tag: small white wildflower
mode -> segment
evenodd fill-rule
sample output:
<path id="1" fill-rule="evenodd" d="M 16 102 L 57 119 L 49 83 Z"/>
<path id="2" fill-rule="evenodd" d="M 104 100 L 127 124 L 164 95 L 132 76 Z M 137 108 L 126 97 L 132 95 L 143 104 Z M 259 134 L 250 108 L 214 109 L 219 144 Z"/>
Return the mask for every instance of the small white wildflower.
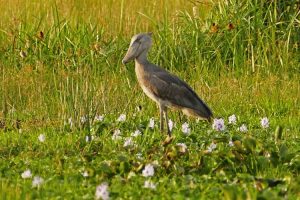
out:
<path id="1" fill-rule="evenodd" d="M 97 199 L 108 200 L 109 198 L 108 184 L 105 182 L 101 184 L 96 187 L 95 198 Z"/>
<path id="2" fill-rule="evenodd" d="M 30 170 L 28 169 L 24 171 L 21 175 L 22 178 L 25 179 L 33 177 L 32 176 L 32 174 Z"/>
<path id="3" fill-rule="evenodd" d="M 267 128 L 269 127 L 269 121 L 267 117 L 265 117 L 261 119 L 261 124 L 262 128 L 266 129 Z"/>
<path id="4" fill-rule="evenodd" d="M 229 124 L 236 124 L 237 121 L 236 116 L 237 115 L 232 114 L 234 115 L 229 116 L 228 121 Z"/>
<path id="5" fill-rule="evenodd" d="M 112 139 L 115 140 L 120 140 L 121 138 L 121 131 L 118 129 L 116 129 L 113 134 Z"/>
<path id="6" fill-rule="evenodd" d="M 96 115 L 94 119 L 94 121 L 98 122 L 103 121 L 104 117 L 103 115 Z"/>
<path id="7" fill-rule="evenodd" d="M 183 125 L 182 123 L 182 131 L 185 135 L 189 135 L 190 134 L 190 130 L 189 125 L 186 121 Z"/>
<path id="8" fill-rule="evenodd" d="M 244 124 L 243 124 L 237 129 L 241 132 L 247 132 L 248 130 L 246 125 Z"/>
<path id="9" fill-rule="evenodd" d="M 125 141 L 123 147 L 127 147 L 135 145 L 134 144 L 134 140 L 133 142 L 132 137 L 129 137 L 125 138 Z"/>
<path id="10" fill-rule="evenodd" d="M 153 165 L 149 164 L 147 164 L 142 172 L 142 175 L 145 177 L 149 177 L 154 175 L 154 169 Z"/>
<path id="11" fill-rule="evenodd" d="M 213 143 L 212 143 L 211 144 L 208 148 L 207 150 L 210 154 L 215 148 L 216 150 L 217 144 Z"/>
<path id="12" fill-rule="evenodd" d="M 44 179 L 38 176 L 35 176 L 33 179 L 32 183 L 32 187 L 39 187 L 43 184 L 44 180 Z"/>
<path id="13" fill-rule="evenodd" d="M 127 177 L 129 178 L 127 179 L 129 179 L 136 176 L 135 172 L 131 171 L 130 171 Z"/>
<path id="14" fill-rule="evenodd" d="M 142 154 L 143 153 L 137 153 L 136 155 L 137 159 L 142 160 L 143 159 Z"/>
<path id="15" fill-rule="evenodd" d="M 68 122 L 70 126 L 71 129 L 73 126 L 73 121 L 71 117 L 68 119 Z"/>
<path id="16" fill-rule="evenodd" d="M 230 147 L 233 147 L 234 145 L 233 141 L 231 139 L 228 144 Z"/>
<path id="17" fill-rule="evenodd" d="M 87 116 L 83 116 L 79 118 L 81 119 L 80 120 L 82 124 L 86 123 L 87 121 Z"/>
<path id="18" fill-rule="evenodd" d="M 177 143 L 176 145 L 180 147 L 179 151 L 182 153 L 186 153 L 187 149 L 187 148 L 186 144 L 182 143 Z"/>
<path id="19" fill-rule="evenodd" d="M 220 131 L 224 131 L 225 130 L 224 119 L 220 118 L 221 119 L 214 119 L 212 127 L 214 130 Z"/>
<path id="20" fill-rule="evenodd" d="M 155 121 L 154 123 L 154 118 L 151 118 L 149 122 L 149 128 L 154 129 Z"/>
<path id="21" fill-rule="evenodd" d="M 88 171 L 84 171 L 82 174 L 83 177 L 88 177 L 89 176 Z"/>
<path id="22" fill-rule="evenodd" d="M 125 114 L 121 114 L 118 118 L 117 121 L 120 122 L 124 122 L 126 119 L 126 115 Z"/>
<path id="23" fill-rule="evenodd" d="M 39 141 L 43 143 L 43 141 L 44 143 L 46 138 L 44 134 L 40 134 L 38 137 Z"/>
<path id="24" fill-rule="evenodd" d="M 151 181 L 146 180 L 144 183 L 144 188 L 153 189 L 153 190 L 156 189 L 156 184 L 155 184 Z"/>
<path id="25" fill-rule="evenodd" d="M 170 131 L 172 131 L 173 127 L 173 125 L 174 125 L 172 120 L 170 118 L 168 121 L 168 126 Z"/>
<path id="26" fill-rule="evenodd" d="M 141 135 L 141 131 L 137 129 L 136 131 L 131 134 L 132 137 L 136 137 Z"/>

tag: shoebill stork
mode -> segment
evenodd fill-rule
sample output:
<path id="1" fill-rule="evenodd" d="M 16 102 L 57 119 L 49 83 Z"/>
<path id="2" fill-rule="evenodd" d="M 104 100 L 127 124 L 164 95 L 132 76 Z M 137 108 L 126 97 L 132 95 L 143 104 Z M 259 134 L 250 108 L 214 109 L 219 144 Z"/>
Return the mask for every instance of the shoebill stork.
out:
<path id="1" fill-rule="evenodd" d="M 134 59 L 135 61 L 135 70 L 138 82 L 146 95 L 158 104 L 160 111 L 160 129 L 163 133 L 164 125 L 164 117 L 166 121 L 168 135 L 170 136 L 171 132 L 168 125 L 167 108 L 173 108 L 181 110 L 185 114 L 189 116 L 193 116 L 210 121 L 212 118 L 212 113 L 209 107 L 199 97 L 188 84 L 179 78 L 160 67 L 151 63 L 147 59 L 147 54 L 152 44 L 152 39 L 151 37 L 152 33 L 139 33 L 141 34 L 134 35 L 131 40 L 128 51 L 122 61 L 123 65 Z"/>

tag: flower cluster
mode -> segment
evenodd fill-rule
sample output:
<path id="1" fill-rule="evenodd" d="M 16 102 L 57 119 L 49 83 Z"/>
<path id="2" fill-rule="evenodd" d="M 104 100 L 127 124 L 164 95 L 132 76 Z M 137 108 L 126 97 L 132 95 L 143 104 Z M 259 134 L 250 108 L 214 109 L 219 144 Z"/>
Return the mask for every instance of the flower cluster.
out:
<path id="1" fill-rule="evenodd" d="M 154 169 L 153 165 L 149 164 L 147 164 L 142 172 L 142 175 L 145 177 L 150 177 L 154 175 Z"/>
<path id="2" fill-rule="evenodd" d="M 217 131 L 224 131 L 225 130 L 224 119 L 220 118 L 221 119 L 214 119 L 213 123 L 212 128 Z"/>
<path id="3" fill-rule="evenodd" d="M 108 184 L 105 182 L 101 184 L 96 187 L 95 198 L 97 199 L 108 200 L 109 198 Z"/>

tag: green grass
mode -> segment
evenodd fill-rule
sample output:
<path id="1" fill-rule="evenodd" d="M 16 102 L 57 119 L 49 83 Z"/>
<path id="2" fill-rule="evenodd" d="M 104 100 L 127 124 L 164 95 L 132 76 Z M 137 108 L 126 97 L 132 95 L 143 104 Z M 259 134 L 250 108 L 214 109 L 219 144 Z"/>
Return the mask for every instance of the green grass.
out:
<path id="1" fill-rule="evenodd" d="M 93 0 L 83 1 L 71 0 L 62 2 L 12 1 L 1 3 L 0 56 L 1 85 L 0 90 L 0 191 L 1 199 L 94 199 L 96 187 L 103 182 L 109 183 L 110 197 L 122 199 L 222 199 L 300 199 L 300 181 L 298 177 L 300 166 L 299 147 L 300 117 L 300 54 L 299 49 L 300 31 L 299 10 L 296 5 L 300 1 L 221 1 L 196 3 L 183 1 L 97 1 Z M 225 132 L 213 131 L 210 124 L 186 118 L 177 112 L 169 112 L 171 118 L 177 125 L 173 132 L 175 139 L 168 145 L 162 145 L 166 136 L 159 132 L 158 121 L 159 114 L 156 105 L 143 94 L 136 80 L 133 63 L 123 67 L 121 62 L 133 33 L 152 31 L 154 43 L 148 59 L 176 74 L 188 82 L 213 110 L 215 117 L 224 118 L 227 128 Z M 155 162 L 155 174 L 150 180 L 157 184 L 156 190 L 143 188 L 144 181 L 149 179 L 142 176 L 144 165 Z M 21 174 L 29 168 L 33 175 L 41 176 L 45 181 L 40 188 L 32 188 L 32 179 L 22 179 Z M 138 128 L 143 134 L 134 139 L 136 147 L 123 148 L 125 138 Z M 181 124 L 187 121 L 191 126 L 191 135 L 185 136 L 181 130 Z M 271 122 L 267 130 L 260 127 L 260 118 L 267 116 Z M 227 125 L 227 119 L 232 113 L 238 116 L 237 125 Z M 120 141 L 111 140 L 115 129 L 120 129 L 123 137 Z M 121 123 L 115 121 L 121 113 L 126 113 L 128 119 Z M 155 119 L 156 125 L 153 131 L 147 127 L 151 116 Z M 186 143 L 188 153 L 181 153 L 177 143 Z M 105 116 L 104 122 L 92 122 L 97 113 Z M 243 124 L 247 124 L 248 132 L 242 133 L 236 129 Z M 213 141 L 218 146 L 211 154 L 207 149 Z M 37 139 L 41 133 L 47 137 L 43 144 Z M 82 124 L 79 119 L 87 115 L 88 122 Z M 95 136 L 93 141 L 86 142 L 87 135 Z M 270 181 L 284 181 L 277 185 L 270 185 Z M 227 145 L 231 139 L 235 142 L 234 148 Z M 83 171 L 88 171 L 89 177 L 82 177 Z M 73 122 L 73 127 L 67 122 L 70 117 Z M 193 9 L 198 10 L 198 14 L 193 15 Z M 142 153 L 142 159 L 138 158 L 137 153 Z M 21 57 L 19 52 L 24 52 L 26 56 Z M 233 29 L 228 27 L 231 22 Z"/>

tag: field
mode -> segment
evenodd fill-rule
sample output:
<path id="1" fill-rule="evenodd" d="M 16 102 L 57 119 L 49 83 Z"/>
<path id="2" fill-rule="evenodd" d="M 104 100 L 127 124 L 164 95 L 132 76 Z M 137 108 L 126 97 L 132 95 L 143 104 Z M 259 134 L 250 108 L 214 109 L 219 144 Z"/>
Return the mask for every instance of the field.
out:
<path id="1" fill-rule="evenodd" d="M 1 16 L 0 29 L 0 199 L 189 199 L 300 199 L 300 9 L 300 0 L 264 0 L 260 1 L 244 0 L 204 1 L 168 0 L 161 1 L 127 0 L 79 0 L 51 1 L 0 0 Z M 177 111 L 169 112 L 169 117 L 173 124 L 173 140 L 169 141 L 166 134 L 159 131 L 159 109 L 142 91 L 136 80 L 133 62 L 123 66 L 122 61 L 133 35 L 141 32 L 153 32 L 153 46 L 149 53 L 149 60 L 172 72 L 187 82 L 212 109 L 216 121 L 212 123 L 186 117 Z"/>

